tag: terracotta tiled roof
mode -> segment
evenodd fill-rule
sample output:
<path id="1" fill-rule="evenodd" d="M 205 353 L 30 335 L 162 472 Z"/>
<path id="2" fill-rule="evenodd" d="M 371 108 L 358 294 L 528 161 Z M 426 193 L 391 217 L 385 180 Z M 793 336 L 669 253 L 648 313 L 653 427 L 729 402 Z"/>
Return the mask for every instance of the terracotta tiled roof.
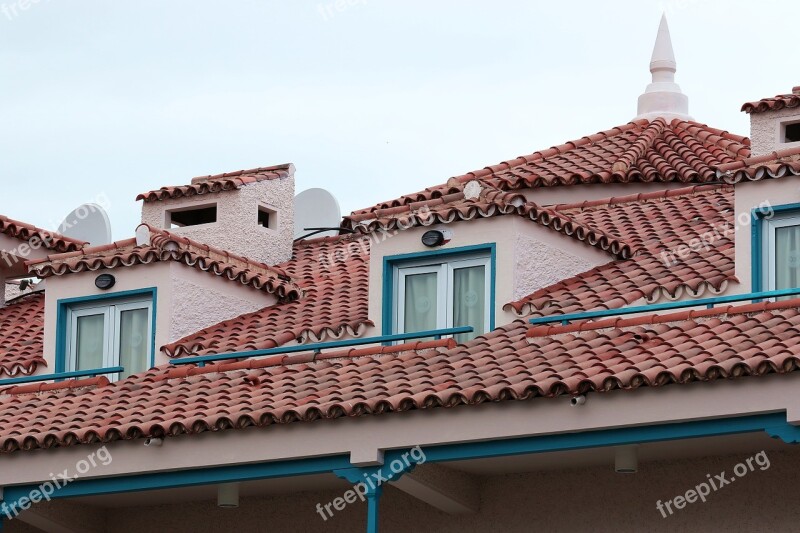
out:
<path id="1" fill-rule="evenodd" d="M 765 98 L 758 101 L 744 103 L 741 110 L 748 113 L 759 113 L 800 106 L 800 86 L 797 86 L 792 89 L 792 93 L 779 95 L 771 98 Z"/>
<path id="2" fill-rule="evenodd" d="M 800 147 L 796 147 L 772 152 L 761 156 L 753 157 L 719 166 L 716 171 L 719 179 L 729 183 L 737 183 L 742 180 L 757 181 L 763 179 L 776 178 L 800 175 Z"/>
<path id="3" fill-rule="evenodd" d="M 278 266 L 294 279 L 305 295 L 298 301 L 282 303 L 226 321 L 163 347 L 169 356 L 199 355 L 272 348 L 297 340 L 304 341 L 362 335 L 368 326 L 374 325 L 368 316 L 369 254 L 369 238 L 343 235 L 295 242 L 293 260 Z"/>
<path id="4" fill-rule="evenodd" d="M 43 354 L 44 308 L 44 294 L 40 292 L 21 296 L 0 308 L 0 373 L 0 377 L 6 377 L 21 374 L 33 374 L 39 366 L 47 366 Z"/>
<path id="5" fill-rule="evenodd" d="M 221 174 L 197 177 L 188 185 L 163 187 L 159 189 L 140 194 L 135 199 L 150 202 L 178 198 L 186 196 L 193 196 L 223 191 L 239 189 L 246 184 L 292 176 L 295 168 L 290 164 L 263 167 L 247 170 L 243 170 Z"/>
<path id="6" fill-rule="evenodd" d="M 283 270 L 224 251 L 169 232 L 144 225 L 150 231 L 150 244 L 138 246 L 135 238 L 100 246 L 86 248 L 80 251 L 51 255 L 44 259 L 28 262 L 29 270 L 41 278 L 79 272 L 118 268 L 164 261 L 175 261 L 273 294 L 282 299 L 294 300 L 301 296 L 300 290 Z"/>
<path id="7" fill-rule="evenodd" d="M 356 211 L 356 215 L 381 209 L 387 209 L 437 198 L 459 191 L 460 185 L 476 180 L 502 190 L 590 183 L 665 182 L 702 183 L 717 181 L 715 167 L 741 159 L 750 155 L 749 139 L 695 122 L 675 119 L 668 124 L 660 118 L 651 122 L 643 119 L 551 148 L 452 178 L 446 184 L 380 204 L 366 210 Z"/>
<path id="8" fill-rule="evenodd" d="M 724 184 L 691 187 L 567 205 L 553 206 L 556 211 L 567 214 L 579 224 L 603 230 L 613 237 L 626 240 L 636 252 L 630 260 L 611 262 L 539 290 L 506 306 L 520 315 L 545 315 L 583 311 L 601 308 L 618 308 L 644 298 L 651 302 L 661 298 L 676 299 L 686 294 L 699 297 L 705 293 L 717 294 L 725 290 L 729 282 L 735 282 L 733 188 Z M 693 250 L 685 247 L 691 242 L 698 243 Z"/>
<path id="9" fill-rule="evenodd" d="M 371 233 L 381 229 L 389 230 L 404 229 L 419 225 L 424 226 L 505 215 L 516 215 L 528 218 L 535 222 L 620 257 L 627 258 L 632 255 L 631 246 L 624 240 L 610 236 L 601 230 L 583 225 L 564 214 L 527 200 L 523 194 L 502 191 L 488 186 L 481 187 L 477 181 L 472 181 L 482 191 L 476 197 L 468 197 L 463 189 L 437 198 L 370 212 L 364 212 L 344 217 L 343 227 L 363 233 Z"/>
<path id="10" fill-rule="evenodd" d="M 86 242 L 64 236 L 60 234 L 39 228 L 35 226 L 0 215 L 0 233 L 29 243 L 32 241 L 39 242 L 41 247 L 58 252 L 66 252 L 78 250 L 87 244 Z"/>
<path id="11" fill-rule="evenodd" d="M 309 354 L 186 368 L 160 367 L 112 384 L 94 383 L 71 389 L 67 383 L 57 390 L 17 390 L 15 394 L 0 395 L 0 452 L 149 437 L 157 437 L 385 413 L 587 393 L 769 374 L 794 372 L 800 363 L 800 300 L 615 320 L 592 324 L 531 328 L 521 320 L 462 345 L 453 346 L 451 341 L 362 349 L 314 358 Z M 181 409 L 164 409 L 170 405 L 180 405 Z"/>

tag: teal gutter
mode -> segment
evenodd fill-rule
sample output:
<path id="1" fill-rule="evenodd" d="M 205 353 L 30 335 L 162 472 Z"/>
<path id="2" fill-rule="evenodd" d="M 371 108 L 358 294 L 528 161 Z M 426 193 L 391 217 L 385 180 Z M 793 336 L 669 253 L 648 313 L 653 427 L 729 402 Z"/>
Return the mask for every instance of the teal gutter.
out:
<path id="1" fill-rule="evenodd" d="M 755 301 L 767 298 L 773 298 L 800 295 L 800 288 L 756 292 L 746 294 L 666 303 L 622 308 L 618 309 L 610 309 L 560 315 L 553 315 L 542 317 L 536 317 L 529 320 L 530 324 L 544 324 L 558 322 L 566 325 L 571 321 L 592 319 L 642 313 L 653 313 L 659 311 L 704 306 L 711 308 L 720 304 L 747 301 Z"/>

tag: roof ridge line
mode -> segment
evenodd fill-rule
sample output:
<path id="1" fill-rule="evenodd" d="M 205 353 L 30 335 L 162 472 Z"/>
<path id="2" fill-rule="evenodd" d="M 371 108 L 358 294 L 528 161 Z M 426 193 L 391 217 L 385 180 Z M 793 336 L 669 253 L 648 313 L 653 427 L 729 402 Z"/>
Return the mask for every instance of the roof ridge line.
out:
<path id="1" fill-rule="evenodd" d="M 666 120 L 662 117 L 658 117 L 649 124 L 627 150 L 619 156 L 612 166 L 612 173 L 619 173 L 624 175 L 637 160 L 643 156 L 646 152 L 663 133 L 667 126 Z"/>

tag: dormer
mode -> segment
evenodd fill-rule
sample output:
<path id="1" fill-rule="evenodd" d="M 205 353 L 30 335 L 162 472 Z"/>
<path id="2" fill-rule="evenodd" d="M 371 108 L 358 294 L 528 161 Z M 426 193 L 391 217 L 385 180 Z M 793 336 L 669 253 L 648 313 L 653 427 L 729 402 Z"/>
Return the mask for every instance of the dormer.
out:
<path id="1" fill-rule="evenodd" d="M 282 263 L 291 258 L 294 226 L 294 165 L 286 164 L 194 178 L 189 185 L 167 187 L 141 194 L 136 199 L 143 200 L 142 222 L 151 226 L 270 265 Z"/>
<path id="2" fill-rule="evenodd" d="M 797 178 L 800 171 L 800 87 L 795 87 L 791 93 L 744 104 L 741 110 L 750 114 L 752 151 L 749 157 L 721 165 L 716 169 L 719 179 L 735 184 L 736 273 L 746 291 L 778 290 L 797 287 L 800 283 L 800 189 Z"/>

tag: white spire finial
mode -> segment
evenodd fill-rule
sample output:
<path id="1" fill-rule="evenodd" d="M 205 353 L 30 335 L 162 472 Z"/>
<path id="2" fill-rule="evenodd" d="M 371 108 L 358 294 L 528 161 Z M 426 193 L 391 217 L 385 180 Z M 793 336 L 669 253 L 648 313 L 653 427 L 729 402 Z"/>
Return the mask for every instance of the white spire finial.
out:
<path id="1" fill-rule="evenodd" d="M 637 119 L 645 118 L 651 120 L 660 117 L 670 120 L 677 118 L 684 120 L 692 120 L 688 113 L 688 97 L 682 93 L 680 87 L 673 81 L 677 67 L 666 17 L 663 13 L 660 23 L 650 63 L 650 71 L 652 75 L 652 81 L 647 87 L 644 94 L 639 97 Z"/>

